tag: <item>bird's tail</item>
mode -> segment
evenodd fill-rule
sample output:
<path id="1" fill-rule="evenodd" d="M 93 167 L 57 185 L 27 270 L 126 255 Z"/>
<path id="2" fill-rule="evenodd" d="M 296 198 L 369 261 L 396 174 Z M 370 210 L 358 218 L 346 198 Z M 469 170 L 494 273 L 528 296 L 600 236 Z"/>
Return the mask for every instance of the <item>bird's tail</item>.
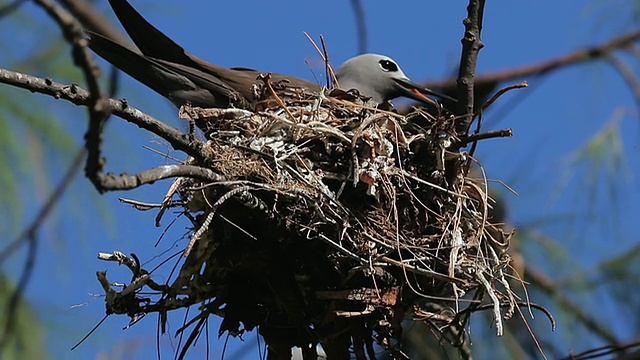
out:
<path id="1" fill-rule="evenodd" d="M 162 95 L 166 95 L 169 89 L 166 89 L 165 82 L 158 80 L 159 74 L 163 74 L 158 69 L 161 65 L 137 52 L 103 36 L 96 33 L 85 31 L 89 37 L 89 47 L 98 55 L 140 82 Z"/>
<path id="2" fill-rule="evenodd" d="M 192 64 L 193 60 L 186 54 L 184 49 L 151 24 L 134 8 L 125 0 L 108 0 L 114 12 L 127 33 L 136 45 L 144 55 L 158 59 L 165 60 L 170 62 L 188 65 Z"/>

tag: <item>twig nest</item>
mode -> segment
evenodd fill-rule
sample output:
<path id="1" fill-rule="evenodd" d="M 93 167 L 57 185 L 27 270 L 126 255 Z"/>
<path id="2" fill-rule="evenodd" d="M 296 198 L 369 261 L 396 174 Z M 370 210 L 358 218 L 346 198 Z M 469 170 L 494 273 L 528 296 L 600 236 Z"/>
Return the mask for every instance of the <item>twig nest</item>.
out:
<path id="1" fill-rule="evenodd" d="M 191 241 L 184 244 L 186 257 L 178 273 L 166 285 L 151 311 L 164 311 L 199 304 L 200 314 L 184 327 L 193 334 L 202 330 L 202 319 L 213 313 L 224 317 L 219 332 L 235 334 L 258 327 L 270 348 L 312 347 L 320 342 L 331 359 L 352 347 L 371 348 L 373 339 L 388 349 L 395 350 L 405 316 L 438 318 L 431 321 L 463 332 L 467 317 L 455 317 L 456 300 L 477 295 L 495 306 L 496 325 L 501 332 L 502 305 L 507 304 L 507 316 L 516 304 L 503 273 L 509 261 L 506 251 L 510 239 L 487 217 L 490 206 L 486 182 L 467 175 L 470 161 L 464 153 L 448 151 L 448 146 L 455 140 L 454 118 L 444 112 L 436 116 L 419 109 L 406 116 L 365 106 L 363 102 L 344 93 L 338 97 L 317 95 L 269 105 L 256 112 L 234 109 L 204 109 L 183 107 L 179 115 L 193 122 L 203 132 L 210 155 L 207 164 L 190 164 L 209 168 L 226 179 L 215 183 L 183 178 L 176 185 L 178 199 L 194 223 Z"/>

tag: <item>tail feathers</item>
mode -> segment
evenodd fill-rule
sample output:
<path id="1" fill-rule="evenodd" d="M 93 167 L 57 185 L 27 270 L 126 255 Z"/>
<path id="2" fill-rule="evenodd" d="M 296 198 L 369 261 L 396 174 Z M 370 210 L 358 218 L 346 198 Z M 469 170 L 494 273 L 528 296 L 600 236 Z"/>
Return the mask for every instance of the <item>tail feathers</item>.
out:
<path id="1" fill-rule="evenodd" d="M 143 54 L 147 56 L 176 63 L 193 66 L 193 60 L 189 58 L 182 47 L 176 43 L 146 20 L 142 15 L 125 0 L 109 0 L 110 5 L 127 33 Z"/>
<path id="2" fill-rule="evenodd" d="M 95 33 L 87 32 L 90 38 L 89 47 L 102 58 L 171 101 L 178 106 L 188 103 L 196 106 L 207 107 L 227 107 L 231 102 L 240 106 L 248 106 L 242 94 L 230 87 L 215 75 L 185 65 L 147 56 L 124 46 L 107 38 Z"/>
<path id="3" fill-rule="evenodd" d="M 89 47 L 98 55 L 110 63 L 163 96 L 168 97 L 174 89 L 171 89 L 166 86 L 167 82 L 158 79 L 163 74 L 170 74 L 170 70 L 162 68 L 162 65 L 146 57 L 138 52 L 132 50 L 98 34 L 86 32 L 90 37 Z M 179 83 L 172 83 L 176 86 Z"/>

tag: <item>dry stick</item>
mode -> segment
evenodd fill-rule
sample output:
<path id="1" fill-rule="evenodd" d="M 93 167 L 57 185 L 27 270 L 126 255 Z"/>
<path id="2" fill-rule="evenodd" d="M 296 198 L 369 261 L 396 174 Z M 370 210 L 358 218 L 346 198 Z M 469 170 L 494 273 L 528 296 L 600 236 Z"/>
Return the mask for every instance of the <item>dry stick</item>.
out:
<path id="1" fill-rule="evenodd" d="M 88 100 L 89 126 L 85 136 L 85 147 L 86 151 L 85 174 L 94 184 L 98 188 L 97 184 L 91 174 L 102 170 L 105 161 L 99 156 L 102 143 L 101 138 L 102 129 L 109 116 L 108 99 L 102 96 L 98 81 L 100 70 L 90 53 L 86 50 L 87 42 L 83 37 L 82 29 L 74 17 L 57 4 L 47 0 L 36 0 L 35 3 L 40 6 L 57 22 L 61 29 L 64 37 L 72 46 L 72 55 L 74 63 L 81 69 L 89 89 Z"/>
<path id="2" fill-rule="evenodd" d="M 475 277 L 484 287 L 488 295 L 492 301 L 493 318 L 496 329 L 497 336 L 503 336 L 503 325 L 501 313 L 500 308 L 501 308 L 501 304 L 490 282 L 485 278 L 483 269 L 480 269 L 475 272 Z"/>
<path id="3" fill-rule="evenodd" d="M 552 332 L 556 330 L 556 321 L 552 314 L 548 309 L 541 305 L 527 301 L 528 302 L 519 302 L 516 304 L 518 308 L 524 307 L 529 308 L 533 308 L 538 310 L 542 312 L 547 318 L 550 322 Z M 488 310 L 493 309 L 493 304 L 481 304 L 472 309 L 468 308 L 462 311 L 462 313 L 473 312 Z M 505 303 L 500 306 L 511 306 Z"/>
<path id="4" fill-rule="evenodd" d="M 490 106 L 500 97 L 505 93 L 511 90 L 523 88 L 528 87 L 527 81 L 523 81 L 519 83 L 507 86 L 500 90 L 487 101 L 480 109 L 476 111 L 476 115 L 477 115 L 483 112 Z"/>
<path id="5" fill-rule="evenodd" d="M 326 62 L 326 58 L 324 57 L 323 53 L 320 49 L 316 43 L 312 38 L 307 32 L 303 32 L 303 33 L 311 43 L 314 47 L 320 56 L 321 56 L 322 60 Z"/>
<path id="6" fill-rule="evenodd" d="M 296 122 L 297 120 L 295 117 L 288 108 L 288 107 L 284 102 L 278 95 L 274 89 L 273 88 L 269 80 L 269 74 L 266 75 L 268 76 L 260 76 L 259 79 L 263 81 L 278 104 L 287 114 L 291 119 L 291 121 Z"/>
<path id="7" fill-rule="evenodd" d="M 337 87 L 338 83 L 337 82 L 337 78 L 330 64 L 330 61 L 326 44 L 324 37 L 324 36 L 320 35 L 320 38 L 323 50 L 323 56 L 325 60 L 325 65 L 327 74 L 328 75 L 326 76 L 331 78 L 331 82 L 327 81 L 327 86 L 331 85 L 330 89 L 331 88 Z"/>
<path id="8" fill-rule="evenodd" d="M 393 265 L 400 267 L 414 273 L 423 275 L 427 277 L 443 281 L 457 284 L 461 286 L 467 286 L 468 282 L 462 279 L 456 278 L 427 269 L 417 267 L 417 266 L 410 265 L 403 261 L 400 261 L 384 256 L 377 259 Z"/>
<path id="9" fill-rule="evenodd" d="M 456 132 L 459 137 L 464 137 L 468 134 L 469 128 L 474 118 L 474 82 L 478 53 L 480 49 L 484 46 L 480 38 L 483 16 L 484 4 L 484 0 L 470 0 L 467 8 L 468 16 L 463 22 L 465 26 L 465 32 L 462 41 L 462 50 L 460 66 L 457 82 L 458 104 L 456 111 L 456 115 L 460 116 L 456 128 Z"/>
<path id="10" fill-rule="evenodd" d="M 324 39 L 325 38 L 321 35 L 320 37 L 323 50 L 322 56 L 324 60 L 325 68 L 325 78 L 326 84 L 328 88 L 333 88 L 333 80 L 335 80 L 335 75 L 329 70 L 331 70 L 329 58 L 326 45 Z"/>
<path id="11" fill-rule="evenodd" d="M 474 142 L 481 140 L 493 138 L 508 137 L 512 137 L 513 134 L 511 129 L 503 129 L 499 130 L 489 131 L 485 132 L 471 135 L 466 138 L 461 140 L 458 144 L 462 147 L 469 143 Z"/>
<path id="12" fill-rule="evenodd" d="M 207 200 L 207 204 L 210 206 L 209 213 L 197 231 L 192 235 L 188 244 L 183 253 L 186 258 L 189 255 L 196 241 L 198 241 L 208 229 L 215 215 L 218 208 L 225 202 L 232 197 L 243 192 L 248 191 L 255 188 L 248 186 L 241 187 L 235 188 L 222 195 L 214 204 L 209 204 Z M 206 201 L 206 195 L 205 198 Z"/>
<path id="13" fill-rule="evenodd" d="M 119 197 L 118 201 L 125 204 L 132 205 L 133 208 L 140 211 L 146 211 L 162 207 L 164 203 L 150 203 L 131 199 Z"/>
<path id="14" fill-rule="evenodd" d="M 303 32 L 303 33 L 311 43 L 314 47 L 323 61 L 324 61 L 327 68 L 328 68 L 329 74 L 330 74 L 335 87 L 339 87 L 335 74 L 330 64 L 329 64 L 327 56 L 325 56 L 325 54 L 319 47 L 307 32 Z"/>
<path id="15" fill-rule="evenodd" d="M 160 209 L 157 214 L 155 218 L 155 223 L 156 227 L 161 227 L 161 220 L 165 212 L 168 208 L 172 206 L 173 201 L 172 200 L 174 195 L 178 192 L 179 188 L 186 179 L 181 177 L 174 180 L 167 191 L 160 205 Z"/>
<path id="16" fill-rule="evenodd" d="M 61 29 L 65 38 L 72 46 L 72 52 L 74 63 L 80 67 L 88 84 L 90 95 L 95 105 L 97 104 L 100 96 L 100 90 L 98 82 L 98 78 L 101 70 L 93 60 L 93 56 L 86 50 L 86 39 L 83 38 L 83 33 L 79 23 L 72 15 L 54 3 L 48 0 L 35 0 L 36 4 L 44 8 L 47 13 L 57 22 Z M 104 117 L 104 113 L 99 115 Z M 92 109 L 96 111 L 101 109 Z"/>

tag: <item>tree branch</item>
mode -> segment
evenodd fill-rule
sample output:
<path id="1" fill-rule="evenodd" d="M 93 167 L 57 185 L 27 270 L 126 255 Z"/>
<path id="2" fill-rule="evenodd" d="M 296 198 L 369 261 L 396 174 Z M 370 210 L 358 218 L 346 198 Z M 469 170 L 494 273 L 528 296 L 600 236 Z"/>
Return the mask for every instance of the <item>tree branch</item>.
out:
<path id="1" fill-rule="evenodd" d="M 575 50 L 560 56 L 533 64 L 521 66 L 515 68 L 481 74 L 475 77 L 475 84 L 477 87 L 489 84 L 510 81 L 527 77 L 539 76 L 568 66 L 601 59 L 615 50 L 627 48 L 640 40 L 640 30 L 617 37 L 598 45 Z M 424 82 L 426 86 L 433 89 L 453 89 L 456 85 L 456 80 L 451 78 L 441 80 Z"/>
<path id="2" fill-rule="evenodd" d="M 106 105 L 109 112 L 123 119 L 155 134 L 169 142 L 175 150 L 182 151 L 193 157 L 201 163 L 206 161 L 208 155 L 201 143 L 193 143 L 190 135 L 185 134 L 178 129 L 170 126 L 155 118 L 131 106 L 124 100 L 108 99 Z M 0 68 L 0 83 L 4 83 L 28 90 L 68 101 L 76 105 L 89 106 L 90 102 L 89 92 L 77 85 L 67 85 L 55 82 L 50 79 L 45 79 Z"/>
<path id="3" fill-rule="evenodd" d="M 146 184 L 151 184 L 159 180 L 178 177 L 187 177 L 209 182 L 218 182 L 227 180 L 222 176 L 209 169 L 197 166 L 189 165 L 164 165 L 158 167 L 140 172 L 134 175 L 122 174 L 118 176 L 111 173 L 106 174 L 103 178 L 101 183 L 105 190 L 111 191 L 118 190 L 127 190 L 136 188 Z"/>
<path id="4" fill-rule="evenodd" d="M 474 88 L 475 74 L 479 50 L 484 46 L 480 37 L 481 32 L 484 7 L 484 0 L 470 0 L 467 8 L 468 16 L 463 22 L 465 26 L 465 33 L 462 40 L 463 45 L 459 72 L 457 80 L 458 105 L 455 113 L 460 117 L 456 126 L 456 131 L 459 137 L 466 137 L 470 126 L 474 118 Z"/>

